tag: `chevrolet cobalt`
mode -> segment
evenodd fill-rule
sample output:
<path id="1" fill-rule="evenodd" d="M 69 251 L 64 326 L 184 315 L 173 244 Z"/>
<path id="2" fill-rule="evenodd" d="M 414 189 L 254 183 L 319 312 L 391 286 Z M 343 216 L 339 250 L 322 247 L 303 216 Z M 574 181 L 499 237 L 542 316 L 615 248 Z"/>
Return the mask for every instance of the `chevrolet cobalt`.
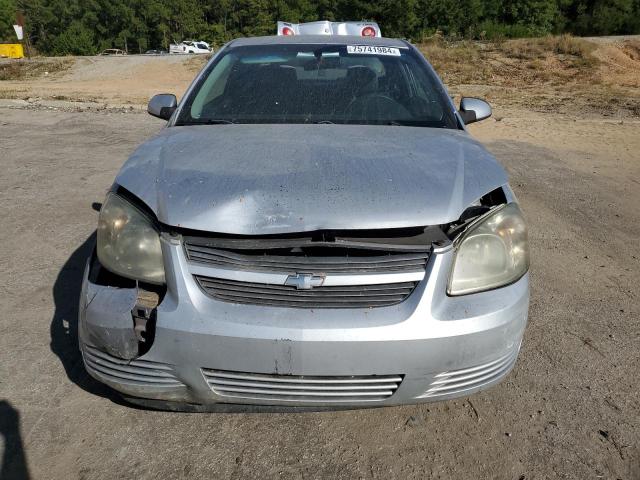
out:
<path id="1" fill-rule="evenodd" d="M 134 403 L 170 409 L 208 408 L 218 403 L 303 407 L 362 407 L 418 403 L 468 395 L 501 382 L 515 364 L 527 320 L 529 297 L 527 228 L 504 169 L 486 149 L 466 132 L 466 124 L 487 118 L 492 112 L 486 101 L 464 97 L 457 109 L 432 67 L 415 47 L 406 41 L 373 36 L 297 35 L 235 39 L 217 52 L 194 81 L 178 105 L 174 95 L 160 94 L 149 101 L 148 112 L 168 122 L 161 132 L 138 148 L 120 170 L 99 214 L 96 247 L 87 263 L 80 300 L 79 345 L 87 371 Z"/>

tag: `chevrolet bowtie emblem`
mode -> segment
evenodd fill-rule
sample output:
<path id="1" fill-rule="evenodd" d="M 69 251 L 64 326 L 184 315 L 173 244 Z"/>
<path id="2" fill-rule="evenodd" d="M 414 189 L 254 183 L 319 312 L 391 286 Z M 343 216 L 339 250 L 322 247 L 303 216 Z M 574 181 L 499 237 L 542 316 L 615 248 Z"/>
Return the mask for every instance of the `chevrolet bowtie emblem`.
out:
<path id="1" fill-rule="evenodd" d="M 324 282 L 325 276 L 321 275 L 305 274 L 297 274 L 288 276 L 284 284 L 288 286 L 293 286 L 297 289 L 304 289 L 306 290 L 321 286 Z"/>

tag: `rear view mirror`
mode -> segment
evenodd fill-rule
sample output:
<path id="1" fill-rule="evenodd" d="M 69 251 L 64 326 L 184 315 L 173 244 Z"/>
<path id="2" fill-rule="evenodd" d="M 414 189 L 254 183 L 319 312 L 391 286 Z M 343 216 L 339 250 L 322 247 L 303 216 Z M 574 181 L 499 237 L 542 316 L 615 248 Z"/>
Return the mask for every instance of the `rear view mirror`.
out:
<path id="1" fill-rule="evenodd" d="M 483 120 L 490 117 L 492 113 L 491 106 L 486 101 L 476 98 L 468 97 L 464 97 L 461 99 L 459 112 L 466 126 L 467 124 Z"/>
<path id="2" fill-rule="evenodd" d="M 168 120 L 176 109 L 177 107 L 177 100 L 174 94 L 158 94 L 151 98 L 148 104 L 148 113 L 153 116 L 166 120 Z"/>

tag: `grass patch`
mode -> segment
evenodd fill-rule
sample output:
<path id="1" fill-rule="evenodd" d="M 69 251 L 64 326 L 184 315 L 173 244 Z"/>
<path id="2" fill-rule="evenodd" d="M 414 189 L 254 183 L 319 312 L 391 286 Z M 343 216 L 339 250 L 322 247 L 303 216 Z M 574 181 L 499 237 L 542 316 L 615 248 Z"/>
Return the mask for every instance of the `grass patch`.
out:
<path id="1" fill-rule="evenodd" d="M 640 61 L 640 40 L 630 39 L 625 41 L 622 47 L 622 51 L 631 59 L 635 61 Z"/>
<path id="2" fill-rule="evenodd" d="M 600 63 L 594 54 L 597 44 L 565 34 L 560 36 L 549 36 L 537 38 L 508 40 L 498 45 L 496 49 L 501 56 L 511 59 L 513 65 L 521 65 L 528 69 L 530 74 L 529 79 L 546 83 L 558 84 L 573 80 L 581 80 L 588 77 L 593 78 L 597 77 L 596 70 Z"/>
<path id="3" fill-rule="evenodd" d="M 4 60 L 0 62 L 0 81 L 17 80 L 23 80 L 51 75 L 65 71 L 71 67 L 75 61 L 73 58 L 62 57 L 60 58 L 40 58 L 12 60 Z"/>
<path id="4" fill-rule="evenodd" d="M 533 84 L 562 84 L 575 79 L 594 78 L 599 61 L 593 53 L 598 46 L 583 39 L 567 35 L 533 38 L 487 41 L 450 41 L 438 36 L 430 37 L 419 48 L 448 85 L 469 84 L 484 84 L 496 86 L 529 86 Z"/>
<path id="5" fill-rule="evenodd" d="M 560 36 L 549 36 L 537 38 L 517 39 L 505 41 L 499 44 L 499 50 L 504 54 L 510 57 L 525 60 L 531 60 L 547 58 L 552 55 L 563 55 L 572 57 L 579 63 L 584 65 L 595 64 L 596 60 L 593 55 L 596 45 L 583 39 L 564 34 Z"/>
<path id="6" fill-rule="evenodd" d="M 437 36 L 426 39 L 420 46 L 422 52 L 438 72 L 451 92 L 467 96 L 479 96 L 506 105 L 520 105 L 530 109 L 547 112 L 589 112 L 605 115 L 637 115 L 640 110 L 640 97 L 637 72 L 640 59 L 640 41 L 635 39 L 601 44 L 568 35 L 534 38 L 508 39 L 480 41 L 455 41 Z"/>
<path id="7" fill-rule="evenodd" d="M 471 41 L 449 42 L 436 37 L 433 41 L 429 41 L 419 46 L 421 51 L 447 84 L 481 83 L 486 81 L 491 77 L 492 67 L 484 62 L 484 56 L 479 44 Z"/>

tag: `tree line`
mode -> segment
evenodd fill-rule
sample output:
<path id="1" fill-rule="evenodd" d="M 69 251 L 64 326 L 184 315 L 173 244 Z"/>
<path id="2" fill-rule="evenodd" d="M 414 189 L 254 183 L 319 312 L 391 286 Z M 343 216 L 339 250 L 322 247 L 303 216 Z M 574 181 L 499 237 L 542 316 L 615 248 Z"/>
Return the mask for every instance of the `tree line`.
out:
<path id="1" fill-rule="evenodd" d="M 0 0 L 0 41 L 16 41 L 12 26 L 18 11 L 22 12 L 30 43 L 38 52 L 53 55 L 75 54 L 79 55 L 94 54 L 106 48 L 120 48 L 132 53 L 141 53 L 149 49 L 167 49 L 169 44 L 187 39 L 205 40 L 216 46 L 238 36 L 270 35 L 274 33 L 276 21 L 304 22 L 325 19 L 334 21 L 351 20 L 376 20 L 386 36 L 409 38 L 417 42 L 438 32 L 451 37 L 478 39 L 488 39 L 533 36 L 566 32 L 578 35 L 608 35 L 640 33 L 640 0 L 316 0 L 7 0 Z"/>

